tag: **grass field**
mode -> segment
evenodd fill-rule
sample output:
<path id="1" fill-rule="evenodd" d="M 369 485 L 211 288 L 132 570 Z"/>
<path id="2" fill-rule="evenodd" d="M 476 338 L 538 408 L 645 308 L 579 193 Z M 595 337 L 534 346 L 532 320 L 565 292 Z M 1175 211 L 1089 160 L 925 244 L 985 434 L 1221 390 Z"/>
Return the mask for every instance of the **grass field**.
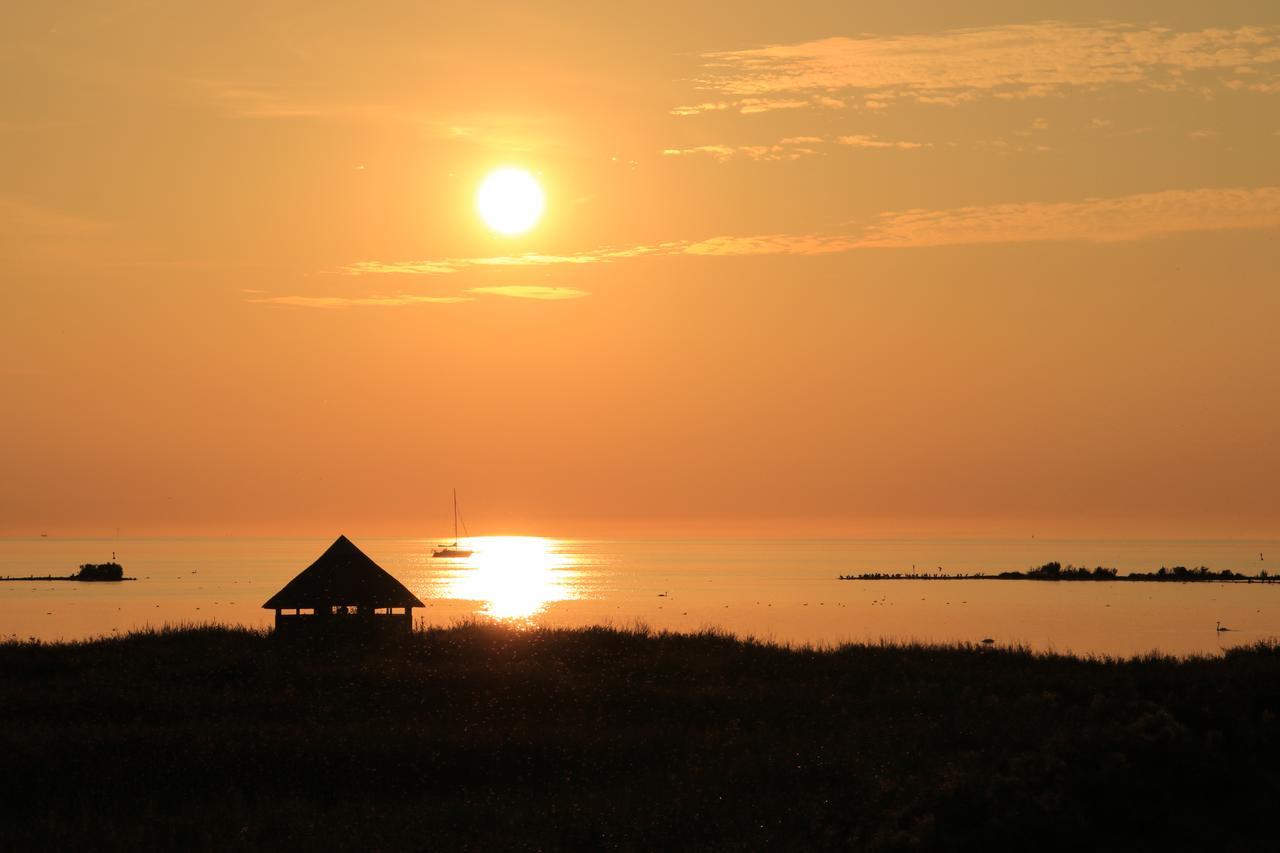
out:
<path id="1" fill-rule="evenodd" d="M 523 631 L 472 623 L 359 647 L 299 647 L 250 630 L 197 627 L 77 644 L 0 644 L 0 850 L 112 848 L 214 849 L 671 848 L 1039 849 L 1270 849 L 1275 837 L 1273 810 L 1280 785 L 1280 647 L 1259 646 L 1214 659 L 1101 661 L 964 647 L 852 646 L 831 650 L 793 650 L 711 634 L 679 635 L 608 629 Z"/>

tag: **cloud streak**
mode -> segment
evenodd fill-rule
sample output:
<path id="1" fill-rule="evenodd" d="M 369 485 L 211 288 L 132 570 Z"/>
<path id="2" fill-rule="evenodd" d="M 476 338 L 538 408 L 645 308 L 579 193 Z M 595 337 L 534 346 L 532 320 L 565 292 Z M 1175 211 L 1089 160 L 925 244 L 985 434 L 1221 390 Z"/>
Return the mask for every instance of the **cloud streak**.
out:
<path id="1" fill-rule="evenodd" d="M 818 255 L 845 252 L 857 247 L 857 237 L 848 235 L 798 234 L 773 234 L 750 236 L 720 236 L 688 244 L 682 249 L 682 254 L 698 256 L 738 256 L 761 255 Z"/>
<path id="2" fill-rule="evenodd" d="M 417 103 L 371 95 L 357 96 L 294 90 L 286 87 L 229 79 L 182 76 L 174 78 L 182 90 L 195 92 L 216 104 L 220 112 L 229 117 L 247 120 L 320 120 L 340 122 L 367 122 L 411 125 L 438 139 L 468 142 L 491 149 L 513 152 L 532 151 L 552 145 L 551 129 L 546 120 L 515 114 L 429 110 Z"/>
<path id="3" fill-rule="evenodd" d="M 1215 84 L 1264 94 L 1280 90 L 1280 26 L 1254 26 L 1186 32 L 1116 23 L 1084 25 L 1047 21 L 1039 23 L 955 30 L 934 34 L 844 37 L 703 54 L 705 73 L 698 86 L 719 97 L 672 110 L 676 115 L 695 115 L 713 110 L 768 112 L 773 104 L 881 108 L 896 100 L 953 105 L 982 98 L 1023 99 L 1056 95 L 1071 89 L 1089 89 L 1125 84 L 1166 91 L 1188 90 L 1203 84 L 1190 78 L 1208 72 Z"/>
<path id="4" fill-rule="evenodd" d="M 19 236 L 24 240 L 52 238 L 78 237 L 101 233 L 109 227 L 107 223 L 101 221 L 74 215 L 28 203 L 15 198 L 0 196 L 0 223 L 6 236 Z"/>
<path id="5" fill-rule="evenodd" d="M 873 135 L 860 134 L 856 135 L 841 136 L 836 140 L 838 144 L 849 146 L 865 148 L 883 149 L 916 150 L 933 146 L 932 144 L 901 140 L 894 141 L 880 139 Z"/>
<path id="6" fill-rule="evenodd" d="M 556 301 L 581 298 L 589 295 L 588 291 L 567 287 L 556 287 L 529 285 L 508 285 L 504 286 L 490 286 L 470 288 L 467 293 L 525 299 Z"/>
<path id="7" fill-rule="evenodd" d="M 762 145 L 744 145 L 734 146 L 719 144 L 694 146 L 686 148 L 668 148 L 663 150 L 663 155 L 667 157 L 709 156 L 720 162 L 738 158 L 760 161 L 790 161 L 819 154 L 814 146 L 823 143 L 822 138 L 810 136 L 796 136 L 781 139 L 777 143 Z"/>
<path id="8" fill-rule="evenodd" d="M 588 296 L 588 292 L 576 288 L 529 285 L 506 285 L 469 288 L 463 294 L 442 296 L 410 294 L 375 295 L 350 297 L 346 296 L 316 296 L 294 295 L 270 296 L 257 289 L 241 289 L 242 293 L 251 295 L 245 302 L 256 304 L 266 304 L 315 309 L 338 309 L 380 307 L 389 308 L 429 304 L 456 304 L 476 301 L 476 296 L 491 296 L 548 301 L 576 299 Z"/>
<path id="9" fill-rule="evenodd" d="M 908 247 L 1051 241 L 1126 242 L 1189 232 L 1280 227 L 1280 187 L 1175 190 L 1072 202 L 1009 203 L 938 210 L 914 210 L 886 213 L 858 242 L 857 247 Z"/>
<path id="10" fill-rule="evenodd" d="M 471 267 L 599 264 L 656 255 L 705 257 L 794 256 L 823 256 L 861 250 L 1072 241 L 1106 244 L 1136 241 L 1192 232 L 1280 228 L 1280 187 L 1174 190 L 1076 201 L 1003 203 L 933 210 L 918 209 L 883 213 L 861 232 L 719 236 L 696 241 L 677 241 L 564 255 L 531 254 L 501 257 L 389 263 L 366 261 L 345 268 L 352 275 L 386 274 L 437 275 Z M 250 290 L 247 302 L 307 308 L 398 307 L 420 304 L 455 304 L 486 296 L 552 301 L 582 298 L 590 294 L 577 288 L 534 285 L 474 286 L 455 296 L 405 294 L 361 296 L 266 296 Z"/>
<path id="11" fill-rule="evenodd" d="M 380 261 L 360 261 L 341 268 L 337 272 L 350 275 L 393 273 L 420 275 L 447 275 L 470 269 L 490 267 L 530 267 L 595 264 L 656 254 L 669 254 L 685 244 L 678 242 L 618 248 L 604 248 L 592 251 L 563 255 L 528 253 L 517 255 L 470 258 L 453 258 L 433 260 L 384 262 Z"/>
<path id="12" fill-rule="evenodd" d="M 529 254 L 499 257 L 390 262 L 362 261 L 341 269 L 349 275 L 389 274 L 438 275 L 479 268 L 602 264 L 650 256 L 695 256 L 824 255 L 863 249 L 1002 243 L 1073 241 L 1108 243 L 1139 240 L 1186 232 L 1280 227 L 1280 187 L 1175 190 L 1064 202 L 1014 202 L 933 210 L 919 209 L 881 213 L 866 229 L 847 233 L 722 235 L 700 240 L 675 241 L 624 248 L 609 248 L 567 255 Z M 557 299 L 542 292 L 577 294 L 569 288 L 523 286 L 472 288 L 466 292 Z M 372 297 L 379 300 L 406 299 L 410 297 Z M 281 297 L 266 301 L 301 298 Z"/>
<path id="13" fill-rule="evenodd" d="M 395 295 L 355 297 L 327 296 L 305 296 L 295 295 L 262 297 L 247 299 L 246 302 L 257 304 L 271 304 L 307 308 L 336 309 L 356 307 L 396 307 L 419 304 L 451 304 L 474 301 L 472 297 L 464 296 L 428 296 L 409 294 L 397 294 Z"/>
<path id="14" fill-rule="evenodd" d="M 98 268 L 143 263 L 154 260 L 152 246 L 118 222 L 90 217 L 31 203 L 23 199 L 0 195 L 0 270 L 9 271 L 20 269 L 47 272 L 58 270 Z"/>

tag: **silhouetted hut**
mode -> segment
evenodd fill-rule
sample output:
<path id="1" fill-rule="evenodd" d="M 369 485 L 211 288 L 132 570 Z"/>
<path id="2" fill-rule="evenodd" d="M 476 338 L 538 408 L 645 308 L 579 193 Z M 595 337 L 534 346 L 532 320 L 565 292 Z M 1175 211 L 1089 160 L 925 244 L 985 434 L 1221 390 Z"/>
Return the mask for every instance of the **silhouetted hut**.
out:
<path id="1" fill-rule="evenodd" d="M 426 606 L 401 583 L 379 566 L 344 536 L 340 537 L 314 562 L 262 606 L 275 611 L 275 628 L 278 634 L 377 634 L 409 632 L 412 625 L 412 608 Z"/>

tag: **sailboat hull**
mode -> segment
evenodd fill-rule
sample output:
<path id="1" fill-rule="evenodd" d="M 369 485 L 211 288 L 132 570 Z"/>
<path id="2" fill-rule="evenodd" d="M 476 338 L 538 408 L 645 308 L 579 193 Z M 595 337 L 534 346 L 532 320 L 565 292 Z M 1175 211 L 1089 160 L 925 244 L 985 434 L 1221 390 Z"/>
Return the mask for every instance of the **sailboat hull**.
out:
<path id="1" fill-rule="evenodd" d="M 453 543 L 434 550 L 432 554 L 432 558 L 461 558 L 470 557 L 473 551 L 459 548 L 457 495 L 455 487 L 453 491 L 453 507 L 454 539 Z"/>

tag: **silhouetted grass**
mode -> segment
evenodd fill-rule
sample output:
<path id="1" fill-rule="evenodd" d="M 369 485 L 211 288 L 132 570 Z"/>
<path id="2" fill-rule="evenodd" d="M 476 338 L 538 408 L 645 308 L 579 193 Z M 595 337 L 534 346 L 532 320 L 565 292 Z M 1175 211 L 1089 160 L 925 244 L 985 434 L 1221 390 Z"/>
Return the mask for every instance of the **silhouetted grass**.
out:
<path id="1" fill-rule="evenodd" d="M 182 849 L 628 848 L 1097 849 L 1266 849 L 1280 766 L 1280 648 L 1259 645 L 1215 659 L 1092 660 L 983 648 L 884 645 L 794 650 L 708 632 L 688 635 L 609 629 L 519 631 L 474 622 L 364 647 L 298 647 L 252 631 L 199 625 L 76 644 L 0 643 L 0 849 L 111 847 Z"/>

